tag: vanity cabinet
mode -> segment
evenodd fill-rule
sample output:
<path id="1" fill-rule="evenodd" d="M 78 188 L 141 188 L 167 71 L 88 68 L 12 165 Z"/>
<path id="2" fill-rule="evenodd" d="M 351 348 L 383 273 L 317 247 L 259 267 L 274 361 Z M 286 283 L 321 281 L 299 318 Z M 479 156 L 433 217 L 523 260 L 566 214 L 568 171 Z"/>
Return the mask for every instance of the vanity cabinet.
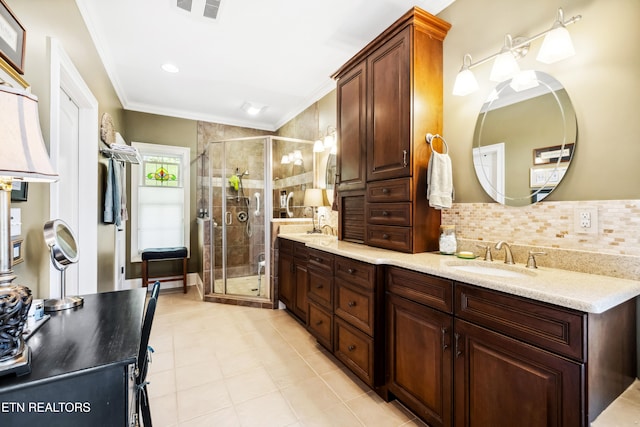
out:
<path id="1" fill-rule="evenodd" d="M 426 170 L 430 154 L 425 138 L 426 133 L 440 133 L 442 124 L 442 43 L 451 25 L 418 8 L 413 8 L 357 54 L 332 76 L 337 82 L 338 129 L 340 145 L 338 153 L 339 191 L 365 190 L 363 193 L 349 195 L 358 198 L 356 202 L 341 198 L 339 206 L 341 232 L 339 236 L 342 240 L 362 241 L 368 245 L 412 253 L 437 250 L 440 212 L 429 207 L 426 198 Z M 397 226 L 393 221 L 377 220 L 369 213 L 384 210 L 383 206 L 369 204 L 387 202 L 370 199 L 370 185 L 380 189 L 396 183 L 395 179 L 404 179 L 409 191 L 399 202 L 405 203 L 403 223 Z M 365 218 L 364 227 L 356 222 L 347 220 L 347 216 Z M 362 182 L 362 165 L 366 166 L 366 183 Z M 355 213 L 355 204 L 362 210 Z"/>
<path id="2" fill-rule="evenodd" d="M 305 244 L 300 242 L 294 242 L 284 239 L 279 239 L 278 282 L 278 292 L 279 298 L 294 315 L 304 323 L 307 323 L 308 306 L 307 295 L 307 266 L 308 250 Z"/>
<path id="3" fill-rule="evenodd" d="M 387 387 L 390 394 L 396 397 L 431 426 L 451 426 L 453 413 L 453 359 L 452 355 L 453 329 L 453 281 L 394 267 L 388 267 L 386 272 L 388 341 L 387 348 Z"/>
<path id="4" fill-rule="evenodd" d="M 322 345 L 331 352 L 333 352 L 333 332 L 334 328 L 333 309 L 333 275 L 334 255 L 329 253 L 310 248 L 309 251 L 308 278 L 308 286 L 307 293 L 309 304 L 309 315 L 308 330 L 318 341 Z"/>
<path id="5" fill-rule="evenodd" d="M 396 397 L 431 426 L 457 426 L 484 425 L 509 427 L 518 419 L 518 425 L 537 426 L 586 426 L 635 380 L 635 299 L 628 301 L 600 314 L 590 314 L 395 267 L 388 267 L 386 275 L 387 309 L 387 385 L 390 398 Z"/>

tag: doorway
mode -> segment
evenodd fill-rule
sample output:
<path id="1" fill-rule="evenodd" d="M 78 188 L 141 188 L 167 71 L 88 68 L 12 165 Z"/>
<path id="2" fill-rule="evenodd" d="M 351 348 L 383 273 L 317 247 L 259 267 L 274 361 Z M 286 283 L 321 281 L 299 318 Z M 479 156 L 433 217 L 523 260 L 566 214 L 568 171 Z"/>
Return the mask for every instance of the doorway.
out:
<path id="1" fill-rule="evenodd" d="M 98 147 L 98 103 L 58 40 L 49 37 L 50 65 L 50 156 L 53 165 L 60 175 L 60 180 L 50 186 L 50 219 L 61 219 L 69 223 L 76 233 L 80 258 L 75 272 L 67 271 L 67 294 L 88 294 L 97 292 L 97 276 L 98 174 L 98 163 L 97 159 Z M 52 265 L 50 269 L 49 298 L 60 297 L 60 274 Z"/>

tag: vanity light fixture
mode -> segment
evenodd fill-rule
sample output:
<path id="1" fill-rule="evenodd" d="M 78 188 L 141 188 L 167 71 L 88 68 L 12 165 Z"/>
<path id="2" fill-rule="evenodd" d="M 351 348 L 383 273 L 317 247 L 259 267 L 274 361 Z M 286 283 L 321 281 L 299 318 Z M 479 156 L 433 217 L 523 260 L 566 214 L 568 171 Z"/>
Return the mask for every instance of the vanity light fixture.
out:
<path id="1" fill-rule="evenodd" d="M 575 54 L 569 33 L 565 27 L 580 20 L 583 16 L 577 15 L 565 21 L 563 11 L 560 7 L 552 27 L 540 33 L 528 38 L 518 37 L 514 39 L 508 33 L 505 37 L 504 47 L 498 52 L 473 63 L 471 55 L 465 54 L 463 58 L 463 65 L 455 80 L 453 94 L 457 96 L 465 96 L 477 90 L 477 81 L 470 70 L 495 58 L 494 65 L 491 71 L 490 80 L 495 81 L 503 81 L 515 76 L 519 70 L 516 59 L 525 56 L 528 52 L 531 42 L 544 36 L 545 38 L 536 59 L 547 64 L 562 60 Z"/>

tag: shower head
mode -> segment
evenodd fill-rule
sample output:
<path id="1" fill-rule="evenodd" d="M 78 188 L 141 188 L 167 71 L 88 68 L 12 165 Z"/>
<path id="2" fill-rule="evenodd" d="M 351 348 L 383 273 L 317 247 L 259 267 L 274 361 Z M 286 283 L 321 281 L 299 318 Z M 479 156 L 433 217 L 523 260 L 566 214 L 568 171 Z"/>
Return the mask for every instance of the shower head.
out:
<path id="1" fill-rule="evenodd" d="M 244 170 L 246 171 L 241 174 L 239 174 L 239 176 L 243 176 L 248 175 L 250 174 L 248 170 Z"/>

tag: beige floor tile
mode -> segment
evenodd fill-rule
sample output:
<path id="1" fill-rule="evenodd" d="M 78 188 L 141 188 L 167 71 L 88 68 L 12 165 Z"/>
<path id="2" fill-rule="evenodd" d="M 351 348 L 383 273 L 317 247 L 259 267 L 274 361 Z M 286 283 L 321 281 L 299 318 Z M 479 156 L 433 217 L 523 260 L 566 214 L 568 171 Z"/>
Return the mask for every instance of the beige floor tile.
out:
<path id="1" fill-rule="evenodd" d="M 170 352 L 156 353 L 155 352 L 151 354 L 151 362 L 149 365 L 149 373 L 156 373 L 168 370 L 173 370 L 175 366 L 174 353 Z"/>
<path id="2" fill-rule="evenodd" d="M 185 390 L 177 391 L 178 420 L 181 422 L 185 421 L 232 406 L 228 391 L 223 380 L 219 380 L 196 387 Z"/>
<path id="3" fill-rule="evenodd" d="M 241 427 L 240 420 L 239 420 L 234 407 L 227 407 L 211 413 L 180 423 L 178 427 Z"/>
<path id="4" fill-rule="evenodd" d="M 216 359 L 211 361 L 201 362 L 185 366 L 175 368 L 175 376 L 176 390 L 180 391 L 199 386 L 216 381 L 222 380 L 223 375 Z"/>
<path id="5" fill-rule="evenodd" d="M 264 367 L 260 366 L 235 376 L 225 379 L 232 402 L 237 405 L 241 403 L 267 394 L 276 391 L 277 387 L 269 375 Z"/>
<path id="6" fill-rule="evenodd" d="M 155 427 L 168 427 L 177 425 L 178 421 L 177 414 L 177 400 L 175 392 L 174 394 L 166 395 L 156 398 L 151 398 L 149 403 L 151 410 L 152 422 Z"/>
<path id="7" fill-rule="evenodd" d="M 295 354 L 290 356 L 290 354 L 283 360 L 270 360 L 264 364 L 265 368 L 276 384 L 281 389 L 286 388 L 317 376 L 316 374 L 309 364 Z"/>
<path id="8" fill-rule="evenodd" d="M 372 391 L 365 394 L 345 403 L 367 427 L 389 427 L 400 426 L 416 417 L 407 410 L 396 402 L 385 402 Z"/>
<path id="9" fill-rule="evenodd" d="M 341 369 L 343 366 L 336 358 L 323 348 L 316 352 L 304 355 L 304 358 L 318 375 L 323 375 L 323 374 Z"/>
<path id="10" fill-rule="evenodd" d="M 247 427 L 253 426 L 258 427 L 270 427 L 289 426 L 297 421 L 296 416 L 290 407 L 287 401 L 278 390 L 259 397 L 244 402 L 235 406 L 238 417 L 242 426 Z M 259 418 L 256 414 L 260 414 Z"/>
<path id="11" fill-rule="evenodd" d="M 262 362 L 260 353 L 254 349 L 250 349 L 234 355 L 223 358 L 219 358 L 219 363 L 222 374 L 227 378 L 237 375 L 261 366 Z"/>
<path id="12" fill-rule="evenodd" d="M 368 386 L 352 373 L 339 369 L 338 369 L 322 374 L 322 377 L 332 390 L 344 401 L 352 400 L 367 393 L 371 390 Z"/>
<path id="13" fill-rule="evenodd" d="M 156 373 L 149 373 L 146 378 L 149 383 L 147 387 L 149 395 L 152 398 L 158 397 L 171 394 L 175 395 L 176 391 L 176 387 L 175 370 L 166 370 Z"/>
<path id="14" fill-rule="evenodd" d="M 592 427 L 635 427 L 640 426 L 640 381 L 636 380 L 624 393 L 604 410 L 591 424 Z"/>
<path id="15" fill-rule="evenodd" d="M 363 425 L 357 417 L 342 403 L 330 407 L 315 416 L 302 419 L 301 423 L 306 427 L 354 427 Z"/>
<path id="16" fill-rule="evenodd" d="M 319 416 L 328 408 L 336 405 L 341 402 L 338 397 L 326 384 L 320 377 L 314 377 L 281 390 L 283 394 L 287 399 L 299 419 L 312 418 Z"/>

